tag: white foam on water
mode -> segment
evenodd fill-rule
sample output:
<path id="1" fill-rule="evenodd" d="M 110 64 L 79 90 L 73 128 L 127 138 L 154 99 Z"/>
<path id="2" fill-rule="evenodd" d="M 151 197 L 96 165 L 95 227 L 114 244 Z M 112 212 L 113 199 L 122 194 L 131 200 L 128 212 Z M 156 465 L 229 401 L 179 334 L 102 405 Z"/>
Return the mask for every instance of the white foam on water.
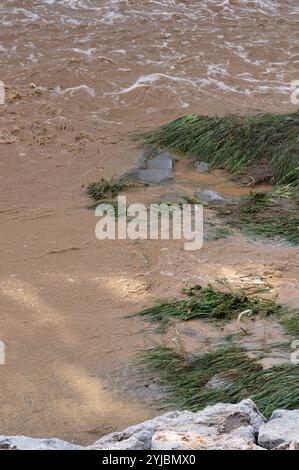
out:
<path id="1" fill-rule="evenodd" d="M 228 49 L 233 50 L 231 51 L 245 62 L 256 66 L 261 65 L 266 61 L 264 60 L 251 60 L 248 56 L 248 54 L 243 46 L 226 41 L 225 45 Z"/>
<path id="2" fill-rule="evenodd" d="M 116 11 L 108 11 L 104 16 L 102 20 L 102 22 L 108 24 L 112 24 L 115 22 L 119 21 L 123 22 L 126 21 L 126 16 Z"/>
<path id="3" fill-rule="evenodd" d="M 57 94 L 64 94 L 68 93 L 72 96 L 77 92 L 82 90 L 89 94 L 92 98 L 96 97 L 96 93 L 94 89 L 85 84 L 82 84 L 75 87 L 71 87 L 63 89 L 62 90 L 60 86 L 55 87 L 55 88 L 50 90 L 47 88 L 43 87 L 39 87 L 40 89 L 44 91 L 53 92 Z"/>
<path id="4" fill-rule="evenodd" d="M 90 57 L 98 50 L 95 48 L 91 48 L 84 50 L 86 49 L 75 48 L 70 49 L 73 50 L 75 52 L 86 55 L 89 57 Z"/>
<path id="5" fill-rule="evenodd" d="M 70 92 L 72 96 L 73 94 L 73 93 L 78 91 L 83 90 L 87 92 L 88 94 L 94 98 L 96 95 L 96 93 L 94 89 L 84 84 L 74 87 L 66 88 L 63 92 L 63 93 L 67 93 Z"/>
<path id="6" fill-rule="evenodd" d="M 254 90 L 257 92 L 264 93 L 268 93 L 269 91 L 277 93 L 285 94 L 289 94 L 291 90 L 291 86 L 270 86 L 262 85 L 264 86 L 259 86 Z"/>
<path id="7" fill-rule="evenodd" d="M 209 64 L 207 67 L 207 75 L 210 76 L 218 75 L 225 76 L 229 75 L 228 71 L 227 73 L 227 68 L 228 64 Z"/>
<path id="8" fill-rule="evenodd" d="M 281 55 L 286 61 L 278 62 L 279 39 L 273 26 L 277 20 L 289 21 L 291 15 L 299 14 L 299 7 L 296 0 L 191 0 L 184 2 L 177 0 L 145 0 L 141 2 L 126 2 L 122 0 L 46 0 L 22 2 L 1 0 L 0 5 L 1 25 L 3 29 L 20 24 L 26 24 L 26 32 L 30 32 L 31 24 L 35 23 L 44 24 L 63 25 L 59 33 L 59 39 L 66 33 L 71 39 L 72 29 L 75 35 L 78 27 L 79 34 L 73 38 L 73 43 L 58 52 L 66 56 L 70 51 L 86 56 L 91 60 L 97 57 L 96 51 L 102 56 L 107 56 L 117 63 L 119 72 L 135 71 L 137 78 L 131 85 L 126 86 L 125 74 L 121 74 L 119 85 L 110 83 L 115 88 L 119 86 L 119 90 L 109 95 L 125 95 L 136 89 L 158 85 L 167 88 L 177 95 L 177 100 L 181 99 L 182 106 L 188 106 L 194 95 L 194 87 L 201 91 L 214 93 L 217 89 L 217 100 L 223 93 L 244 94 L 287 93 L 287 85 L 295 71 L 296 61 L 298 54 L 295 48 L 295 34 L 293 30 L 288 38 L 290 46 L 281 51 Z M 128 41 L 126 34 L 123 42 L 113 43 L 113 36 L 118 24 L 124 24 L 125 31 L 134 31 L 134 24 L 151 23 L 152 35 L 139 44 L 139 35 Z M 19 61 L 28 67 L 41 58 L 35 50 L 35 40 L 31 51 L 26 51 L 27 64 L 22 49 L 27 48 L 30 41 L 24 42 L 14 37 L 7 50 L 1 44 L 0 52 L 16 50 Z M 268 27 L 254 32 L 254 27 L 247 29 L 247 24 L 263 24 L 266 18 Z M 97 35 L 102 27 L 106 35 L 102 44 Z M 267 46 L 273 63 L 268 63 Z M 69 91 L 71 93 L 87 85 L 81 85 Z M 85 90 L 91 96 L 95 91 L 89 87 L 89 91 Z M 140 76 L 135 67 L 145 71 Z M 186 57 L 186 68 L 180 59 Z M 193 79 L 198 64 L 198 76 Z M 15 7 L 21 3 L 27 8 Z M 105 39 L 111 34 L 111 43 Z M 244 24 L 244 30 L 238 26 Z M 48 35 L 45 41 L 52 38 Z M 34 30 L 33 39 L 37 35 Z M 199 38 L 203 40 L 202 47 Z M 192 54 L 195 60 L 192 64 Z"/>
<path id="9" fill-rule="evenodd" d="M 161 78 L 165 78 L 172 81 L 175 81 L 195 84 L 196 83 L 192 80 L 181 77 L 175 77 L 161 73 L 155 73 L 153 74 L 140 76 L 132 85 L 117 92 L 114 94 L 124 94 L 129 93 L 135 89 L 141 87 L 145 86 L 161 79 Z"/>
<path id="10" fill-rule="evenodd" d="M 32 12 L 32 11 L 22 8 L 15 8 L 14 11 L 16 13 L 21 13 L 26 17 L 33 22 L 38 21 L 40 18 L 41 17 L 37 14 Z"/>

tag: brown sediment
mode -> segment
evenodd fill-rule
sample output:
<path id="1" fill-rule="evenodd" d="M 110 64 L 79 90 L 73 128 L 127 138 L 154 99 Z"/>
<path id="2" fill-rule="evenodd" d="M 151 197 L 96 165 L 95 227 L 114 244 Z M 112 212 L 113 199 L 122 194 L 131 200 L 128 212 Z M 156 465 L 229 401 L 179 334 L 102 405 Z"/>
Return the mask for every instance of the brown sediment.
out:
<path id="1" fill-rule="evenodd" d="M 137 151 L 127 136 L 131 133 L 155 127 L 188 112 L 215 114 L 294 110 L 285 87 L 296 77 L 297 20 L 290 1 L 271 2 L 265 8 L 231 2 L 223 11 L 210 2 L 179 2 L 175 5 L 166 1 L 95 2 L 21 2 L 20 9 L 5 0 L 0 4 L 1 24 L 0 41 L 1 77 L 6 87 L 7 105 L 0 105 L 0 178 L 2 194 L 0 205 L 1 249 L 0 282 L 0 339 L 6 345 L 6 364 L 0 365 L 1 433 L 59 437 L 85 443 L 101 435 L 156 415 L 160 403 L 151 404 L 134 387 L 142 389 L 141 379 L 130 374 L 128 363 L 137 351 L 153 344 L 156 339 L 145 335 L 140 320 L 123 318 L 160 297 L 174 297 L 185 282 L 207 283 L 224 276 L 237 285 L 241 276 L 262 276 L 272 283 L 274 295 L 283 303 L 298 306 L 298 249 L 247 241 L 238 236 L 206 243 L 200 252 L 186 253 L 179 241 L 98 241 L 94 234 L 96 219 L 93 212 L 87 211 L 86 184 L 101 178 L 121 175 L 137 163 Z M 192 196 L 198 185 L 231 195 L 247 194 L 249 189 L 230 182 L 219 172 L 201 176 L 177 164 L 174 180 L 164 187 L 132 188 L 127 191 L 128 202 L 157 202 L 163 192 L 183 191 Z M 214 215 L 207 210 L 206 215 L 211 221 Z M 126 382 L 132 383 L 130 391 L 125 386 Z"/>

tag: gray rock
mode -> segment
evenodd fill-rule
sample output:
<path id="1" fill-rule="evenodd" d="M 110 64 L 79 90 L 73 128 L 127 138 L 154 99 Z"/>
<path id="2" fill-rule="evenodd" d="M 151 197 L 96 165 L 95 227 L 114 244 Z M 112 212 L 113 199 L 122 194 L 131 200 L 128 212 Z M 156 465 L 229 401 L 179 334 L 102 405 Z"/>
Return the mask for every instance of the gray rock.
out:
<path id="1" fill-rule="evenodd" d="M 146 161 L 146 165 L 148 169 L 154 169 L 163 170 L 167 171 L 172 170 L 173 165 L 172 163 L 172 159 L 171 155 L 167 152 L 162 152 L 151 158 L 147 160 Z"/>
<path id="2" fill-rule="evenodd" d="M 229 433 L 242 426 L 246 426 L 251 425 L 256 433 L 259 428 L 264 422 L 264 418 L 260 413 L 252 400 L 248 399 L 247 400 L 243 400 L 238 404 L 226 404 L 220 403 L 206 408 L 202 411 L 197 413 L 199 422 L 215 426 L 217 427 L 217 431 L 223 433 Z"/>
<path id="3" fill-rule="evenodd" d="M 217 205 L 221 205 L 226 203 L 235 200 L 234 198 L 222 195 L 219 193 L 215 191 L 204 189 L 206 190 L 199 190 L 195 192 L 195 197 L 200 201 L 209 203 Z"/>
<path id="4" fill-rule="evenodd" d="M 58 439 L 52 438 L 46 439 L 48 438 L 41 439 L 22 436 L 0 436 L 0 450 L 58 450 L 84 450 L 84 447 L 77 445 L 64 441 Z"/>
<path id="5" fill-rule="evenodd" d="M 167 430 L 163 431 L 159 431 L 154 434 L 152 440 L 152 450 L 264 450 L 253 442 L 238 436 L 225 435 L 219 435 L 210 437 L 201 435 L 196 433 L 188 432 L 183 433 L 176 431 Z"/>
<path id="6" fill-rule="evenodd" d="M 159 432 L 171 432 L 183 434 L 191 434 L 208 440 L 204 441 L 216 446 L 217 436 L 224 434 L 229 434 L 241 427 L 251 427 L 254 433 L 259 425 L 264 423 L 263 418 L 258 411 L 254 403 L 250 400 L 244 400 L 238 404 L 219 404 L 212 406 L 206 408 L 202 411 L 195 413 L 188 411 L 176 412 L 171 412 L 128 428 L 121 432 L 113 433 L 100 439 L 89 448 L 98 449 L 151 449 L 153 444 L 153 436 Z M 247 443 L 252 444 L 252 440 L 248 439 L 248 434 L 245 436 L 240 434 L 234 436 L 241 447 Z M 156 449 L 160 440 L 156 438 L 159 434 L 155 437 Z M 170 447 L 173 441 L 169 438 Z M 228 439 L 225 444 L 228 446 Z"/>
<path id="7" fill-rule="evenodd" d="M 287 443 L 281 444 L 274 449 L 275 450 L 299 450 L 299 441 L 293 440 Z"/>
<path id="8" fill-rule="evenodd" d="M 57 439 L 40 439 L 21 436 L 0 436 L 0 450 L 89 450 L 93 449 L 108 450 L 215 450 L 263 450 L 267 449 L 290 450 L 299 450 L 299 410 L 288 411 L 284 410 L 275 410 L 267 424 L 252 400 L 248 399 L 242 401 L 238 404 L 228 404 L 220 403 L 195 413 L 188 411 L 173 411 L 128 428 L 123 431 L 113 433 L 103 437 L 87 448 Z"/>
<path id="9" fill-rule="evenodd" d="M 137 167 L 129 172 L 125 175 L 128 178 L 138 181 L 148 183 L 158 184 L 166 181 L 172 178 L 173 174 L 173 161 L 171 155 L 167 152 L 161 151 L 156 153 L 153 155 L 149 155 L 147 151 L 141 158 Z"/>
<path id="10" fill-rule="evenodd" d="M 140 169 L 142 170 L 137 170 L 134 176 L 134 180 L 142 182 L 147 183 L 159 184 L 166 181 L 172 177 L 172 172 L 170 171 L 161 170 L 157 169 Z"/>
<path id="11" fill-rule="evenodd" d="M 299 410 L 275 410 L 270 419 L 267 423 L 260 427 L 258 441 L 259 445 L 268 449 L 273 449 L 279 446 L 289 444 L 293 441 L 294 443 L 299 442 Z"/>
<path id="12" fill-rule="evenodd" d="M 253 426 L 242 426 L 231 432 L 232 437 L 233 436 L 240 437 L 248 442 L 256 443 L 256 434 L 254 430 Z"/>
<path id="13" fill-rule="evenodd" d="M 209 164 L 205 162 L 197 162 L 195 165 L 195 170 L 201 173 L 204 173 L 209 171 Z"/>
<path id="14" fill-rule="evenodd" d="M 125 432 L 113 433 L 98 440 L 92 446 L 88 446 L 90 450 L 123 450 L 121 449 L 130 450 L 143 450 L 151 448 L 151 441 L 153 433 L 152 429 L 141 429 L 138 431 L 131 433 L 128 428 Z"/>

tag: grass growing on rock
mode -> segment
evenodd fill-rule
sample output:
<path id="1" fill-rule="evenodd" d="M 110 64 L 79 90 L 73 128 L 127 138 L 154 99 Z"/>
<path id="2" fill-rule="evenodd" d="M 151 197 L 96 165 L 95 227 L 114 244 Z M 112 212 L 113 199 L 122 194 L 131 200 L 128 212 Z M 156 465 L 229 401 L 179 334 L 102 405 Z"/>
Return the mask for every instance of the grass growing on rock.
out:
<path id="1" fill-rule="evenodd" d="M 249 359 L 244 350 L 240 348 L 232 347 L 224 348 L 205 353 L 191 363 L 187 362 L 183 355 L 170 348 L 160 346 L 141 354 L 138 360 L 140 364 L 147 367 L 149 374 L 159 374 L 163 383 L 168 386 L 169 395 L 167 402 L 172 407 L 196 411 L 219 402 L 236 403 L 245 398 L 251 397 L 257 404 L 262 413 L 269 417 L 275 408 L 295 409 L 299 407 L 299 365 L 288 364 L 274 367 L 264 370 L 254 359 Z M 221 379 L 216 386 L 211 387 L 208 382 L 215 376 Z"/>
<path id="2" fill-rule="evenodd" d="M 137 314 L 143 317 L 153 323 L 160 323 L 160 325 L 165 327 L 172 318 L 176 318 L 184 321 L 196 318 L 205 318 L 215 320 L 231 319 L 235 318 L 242 312 L 249 309 L 253 315 L 260 315 L 264 317 L 276 314 L 282 314 L 286 308 L 278 304 L 274 300 L 261 298 L 251 294 L 248 289 L 242 289 L 234 290 L 227 288 L 225 292 L 210 285 L 206 287 L 202 288 L 199 286 L 183 290 L 188 298 L 181 300 L 172 300 L 159 303 L 152 307 L 143 310 Z M 261 289 L 260 292 L 265 291 Z"/>
<path id="3" fill-rule="evenodd" d="M 145 133 L 136 137 L 143 145 L 177 151 L 187 154 L 191 160 L 202 160 L 210 164 L 211 168 L 223 168 L 234 174 L 239 174 L 253 165 L 262 165 L 267 168 L 268 179 L 276 183 L 293 184 L 298 185 L 299 175 L 299 165 L 298 161 L 299 149 L 299 112 L 277 115 L 267 114 L 242 117 L 238 116 L 212 117 L 193 114 L 181 117 L 151 132 Z"/>

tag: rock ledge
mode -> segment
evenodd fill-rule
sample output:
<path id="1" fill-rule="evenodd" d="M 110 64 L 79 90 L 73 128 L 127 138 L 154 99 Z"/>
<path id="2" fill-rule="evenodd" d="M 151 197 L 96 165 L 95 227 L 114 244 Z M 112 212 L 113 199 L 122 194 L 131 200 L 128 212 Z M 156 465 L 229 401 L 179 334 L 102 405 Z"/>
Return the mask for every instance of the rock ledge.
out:
<path id="1" fill-rule="evenodd" d="M 19 436 L 0 436 L 0 450 L 101 450 L 263 450 L 267 449 L 292 450 L 299 450 L 299 410 L 276 410 L 267 423 L 253 401 L 246 399 L 237 404 L 226 404 L 220 403 L 195 413 L 188 411 L 173 411 L 128 428 L 123 431 L 112 433 L 97 440 L 93 445 L 85 447 L 57 439 L 42 439 Z"/>

